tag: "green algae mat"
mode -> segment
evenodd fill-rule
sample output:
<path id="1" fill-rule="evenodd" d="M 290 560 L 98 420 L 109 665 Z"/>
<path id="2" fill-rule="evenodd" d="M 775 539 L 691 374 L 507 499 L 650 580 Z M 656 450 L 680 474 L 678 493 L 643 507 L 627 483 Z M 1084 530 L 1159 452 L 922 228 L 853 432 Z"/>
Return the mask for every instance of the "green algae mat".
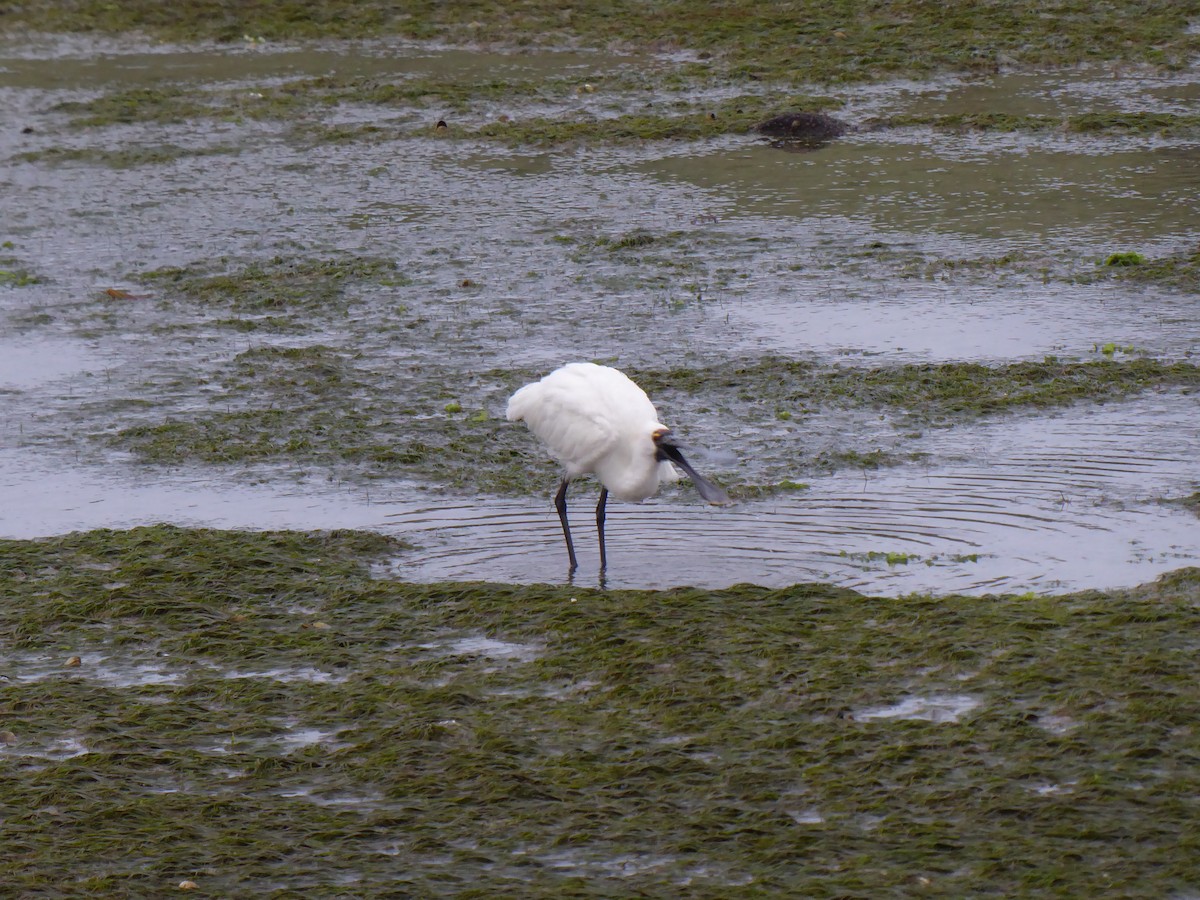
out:
<path id="1" fill-rule="evenodd" d="M 414 39 L 544 46 L 576 43 L 695 50 L 700 62 L 743 77 L 846 81 L 950 69 L 991 73 L 1000 64 L 1067 65 L 1099 59 L 1119 59 L 1165 65 L 1185 65 L 1200 43 L 1192 25 L 1200 7 L 1194 0 L 1117 0 L 1100 7 L 1082 0 L 944 4 L 921 0 L 859 3 L 848 0 L 762 3 L 744 0 L 699 5 L 678 0 L 629 0 L 565 5 L 547 0 L 526 0 L 519 4 L 484 4 L 471 0 L 395 3 L 372 0 L 314 0 L 302 3 L 254 0 L 233 5 L 215 0 L 176 4 L 152 0 L 34 0 L 2 7 L 11 27 L 53 32 L 143 32 L 169 40 L 255 40 L 356 38 L 391 35 Z"/>
<path id="2" fill-rule="evenodd" d="M 185 888 L 207 896 L 687 896 L 1180 896 L 1200 890 L 1200 693 L 1195 660 L 1200 623 L 1200 569 L 1183 569 L 1139 589 L 1054 596 L 874 598 L 827 586 L 602 592 L 565 587 L 405 583 L 403 544 L 365 532 L 226 532 L 161 526 L 0 543 L 0 881 L 10 896 L 161 896 Z"/>

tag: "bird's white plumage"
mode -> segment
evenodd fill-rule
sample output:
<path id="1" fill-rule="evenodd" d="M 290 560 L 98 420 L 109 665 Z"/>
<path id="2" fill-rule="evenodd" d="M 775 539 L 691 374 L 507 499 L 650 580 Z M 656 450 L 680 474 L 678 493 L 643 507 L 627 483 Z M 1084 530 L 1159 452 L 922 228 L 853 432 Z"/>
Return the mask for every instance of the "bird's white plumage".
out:
<path id="1" fill-rule="evenodd" d="M 590 363 L 571 363 L 518 390 L 508 402 L 507 419 L 524 422 L 564 467 L 570 479 L 592 473 L 616 498 L 638 502 L 656 493 L 660 481 L 677 481 L 680 477 L 671 464 L 657 460 L 654 433 L 665 429 L 645 392 L 619 370 Z"/>

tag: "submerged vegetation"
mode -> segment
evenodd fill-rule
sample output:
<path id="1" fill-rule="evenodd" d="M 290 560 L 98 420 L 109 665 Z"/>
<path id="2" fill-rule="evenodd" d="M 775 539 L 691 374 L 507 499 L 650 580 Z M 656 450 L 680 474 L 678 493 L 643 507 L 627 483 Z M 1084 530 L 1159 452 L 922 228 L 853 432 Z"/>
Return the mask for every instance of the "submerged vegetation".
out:
<path id="1" fill-rule="evenodd" d="M 1099 59 L 1183 65 L 1200 51 L 1200 37 L 1189 26 L 1200 13 L 1196 2 L 1120 2 L 1107 5 L 1102 14 L 1084 0 L 1060 0 L 1050 5 L 1023 0 L 1002 4 L 961 4 L 951 9 L 921 0 L 865 6 L 840 0 L 833 3 L 798 2 L 767 5 L 751 0 L 738 0 L 701 7 L 676 0 L 574 4 L 570 8 L 545 0 L 490 7 L 465 0 L 396 4 L 342 0 L 285 5 L 259 0 L 232 7 L 214 0 L 179 5 L 145 0 L 115 4 L 99 0 L 36 0 L 6 9 L 6 27 L 51 31 L 147 32 L 163 39 L 232 41 L 394 36 L 459 43 L 554 46 L 573 45 L 659 50 L 691 50 L 698 56 L 687 69 L 732 78 L 818 82 L 858 81 L 904 74 L 924 75 L 947 70 L 989 73 L 1004 65 L 1070 65 Z"/>
<path id="2" fill-rule="evenodd" d="M 1082 134 L 1190 134 L 1200 132 L 1200 116 L 1165 113 L 1130 113 L 1124 112 L 1071 114 L 1059 117 L 1040 115 L 1023 115 L 989 112 L 955 114 L 909 114 L 892 116 L 871 122 L 869 126 L 876 129 L 922 126 L 955 131 L 1041 132 L 1054 131 Z"/>
<path id="3" fill-rule="evenodd" d="M 751 364 L 730 369 L 641 371 L 637 379 L 651 391 L 713 394 L 731 390 L 746 399 L 768 395 L 793 410 L 810 411 L 821 405 L 894 407 L 925 421 L 937 422 L 965 415 L 980 415 L 1018 409 L 1063 406 L 1077 401 L 1114 399 L 1155 386 L 1200 387 L 1200 367 L 1190 363 L 1164 363 L 1153 360 L 1074 362 L 1051 360 L 992 366 L 976 363 L 913 364 L 873 368 L 840 366 L 824 370 L 809 362 L 767 357 Z"/>
<path id="4" fill-rule="evenodd" d="M 371 571 L 388 558 L 403 573 L 404 546 L 372 533 L 215 532 L 161 526 L 0 543 L 0 812 L 5 820 L 5 886 L 16 893 L 162 895 L 187 880 L 208 894 L 295 892 L 370 894 L 576 896 L 684 893 L 696 897 L 927 892 L 948 896 L 1039 892 L 1160 896 L 1196 891 L 1197 687 L 1192 646 L 1200 621 L 1200 570 L 1183 570 L 1137 590 L 1056 597 L 909 597 L 881 600 L 822 585 L 652 592 L 473 584 L 413 585 Z"/>
<path id="5" fill-rule="evenodd" d="M 1093 283 L 1106 279 L 1118 279 L 1156 285 L 1189 293 L 1200 292 L 1200 251 L 1188 251 L 1153 258 L 1137 251 L 1115 251 L 1102 257 L 1075 261 L 1054 260 L 1044 255 L 1026 252 L 1010 252 L 997 257 L 981 257 L 962 259 L 943 258 L 902 260 L 897 253 L 898 274 L 905 278 L 942 278 L 961 273 L 971 276 L 1011 273 L 1040 278 L 1044 281 L 1063 280 L 1073 283 Z M 876 258 L 886 255 L 881 251 Z"/>
<path id="6" fill-rule="evenodd" d="M 184 296 L 203 307 L 212 306 L 227 307 L 238 313 L 249 314 L 279 312 L 313 315 L 344 314 L 348 304 L 347 287 L 352 284 L 369 282 L 386 288 L 403 282 L 403 277 L 395 274 L 396 265 L 392 260 L 364 257 L 345 257 L 323 260 L 300 260 L 277 257 L 263 263 L 257 263 L 230 273 L 213 275 L 194 267 L 172 267 L 144 273 L 140 280 L 173 296 Z"/>
<path id="7" fill-rule="evenodd" d="M 1173 501 L 1190 510 L 1200 516 L 1200 489 L 1189 496 Z"/>
<path id="8" fill-rule="evenodd" d="M 228 146 L 200 147 L 185 147 L 174 145 L 161 145 L 153 147 L 140 147 L 125 149 L 105 149 L 90 147 L 68 149 L 59 147 L 48 148 L 44 150 L 28 151 L 16 155 L 15 159 L 26 162 L 42 162 L 52 164 L 78 163 L 103 165 L 116 169 L 145 165 L 157 165 L 171 162 L 184 157 L 207 156 L 222 154 L 236 155 L 239 151 L 236 147 Z"/>
<path id="9" fill-rule="evenodd" d="M 645 76 L 615 76 L 603 80 L 600 86 L 614 98 L 600 110 L 583 109 L 574 101 L 583 83 L 573 76 L 502 84 L 491 78 L 435 80 L 427 78 L 389 79 L 327 76 L 260 86 L 256 90 L 171 86 L 132 89 L 56 105 L 55 111 L 66 114 L 75 128 L 137 123 L 168 124 L 206 118 L 225 120 L 285 120 L 293 123 L 293 135 L 310 139 L 328 140 L 402 134 L 450 139 L 485 139 L 512 145 L 543 145 L 578 141 L 620 143 L 648 140 L 699 140 L 726 134 L 747 134 L 762 118 L 782 105 L 800 105 L 814 109 L 835 108 L 842 102 L 833 98 L 776 91 L 707 101 L 682 93 L 664 100 L 659 84 Z M 412 113 L 406 121 L 386 131 L 374 123 L 352 127 L 316 123 L 297 116 L 341 105 L 384 106 Z M 491 112 L 498 102 L 518 107 L 533 100 L 560 105 L 560 114 L 516 117 Z M 184 152 L 181 148 L 158 148 L 143 158 L 133 151 L 110 151 L 99 159 L 109 164 L 155 162 L 164 154 Z M 20 159 L 70 160 L 88 151 L 64 150 L 22 153 Z M 446 128 L 431 129 L 431 108 L 451 118 Z M 461 113 L 473 124 L 459 124 L 449 110 Z M 194 152 L 229 152 L 197 148 Z"/>
<path id="10" fill-rule="evenodd" d="M 206 409 L 170 412 L 158 421 L 121 427 L 103 438 L 154 463 L 197 462 L 240 465 L 279 462 L 399 478 L 452 489 L 499 493 L 543 492 L 553 468 L 524 432 L 503 420 L 504 399 L 516 387 L 542 373 L 518 369 L 477 373 L 470 384 L 458 380 L 461 397 L 447 393 L 457 377 L 434 362 L 421 367 L 379 368 L 328 345 L 265 347 L 243 352 L 198 389 L 210 399 Z M 680 417 L 700 399 L 710 408 L 743 410 L 736 418 L 779 420 L 779 408 L 787 407 L 786 422 L 836 410 L 880 410 L 912 425 L 952 425 L 971 417 L 1121 398 L 1149 388 L 1195 389 L 1200 383 L 1200 367 L 1189 363 L 1163 363 L 1151 359 L 1021 362 L 996 367 L 973 363 L 823 368 L 809 362 L 765 357 L 752 363 L 697 369 L 632 370 L 634 378 Z M 921 457 L 905 452 L 847 447 L 819 452 L 807 460 L 784 438 L 756 448 L 767 467 L 769 482 L 733 485 L 752 497 L 800 473 L 893 465 Z"/>
<path id="11" fill-rule="evenodd" d="M 579 91 L 596 89 L 576 76 L 504 83 L 485 77 L 443 79 L 321 76 L 259 86 L 255 90 L 169 85 L 137 88 L 58 104 L 54 110 L 68 115 L 74 128 L 136 123 L 173 124 L 207 117 L 229 121 L 272 119 L 292 122 L 295 136 L 326 140 L 401 134 L 455 139 L 492 140 L 515 146 L 588 142 L 621 143 L 650 140 L 701 140 L 727 134 L 746 135 L 771 125 L 763 117 L 793 120 L 799 115 L 820 122 L 831 133 L 843 133 L 849 126 L 822 113 L 843 106 L 842 100 L 827 96 L 774 89 L 708 101 L 689 96 L 687 79 L 672 83 L 679 93 L 664 93 L 660 81 L 643 75 L 617 74 L 598 81 L 607 100 L 601 109 L 581 106 L 576 100 Z M 920 126 L 952 131 L 1040 132 L 1185 135 L 1200 132 L 1200 116 L 1169 113 L 1090 112 L 1059 117 L 981 111 L 956 114 L 898 114 L 862 123 L 863 131 Z M 410 112 L 408 119 L 386 130 L 377 125 L 322 125 L 302 116 L 341 105 L 382 106 Z M 106 151 L 97 158 L 110 166 L 159 162 L 186 153 L 231 153 L 230 148 L 165 147 Z M 60 149 L 22 153 L 18 159 L 60 161 L 84 157 L 97 151 Z M 497 104 L 516 110 L 534 100 L 560 107 L 554 115 L 496 115 Z M 430 109 L 451 118 L 446 127 L 431 130 Z M 808 109 L 805 114 L 777 115 L 781 109 Z M 468 123 L 459 125 L 451 111 L 463 114 Z"/>
<path id="12" fill-rule="evenodd" d="M 22 287 L 37 283 L 41 280 L 37 276 L 22 268 L 0 268 L 0 286 L 18 287 Z"/>
<path id="13" fill-rule="evenodd" d="M 23 265 L 20 258 L 9 253 L 17 248 L 12 241 L 5 240 L 0 245 L 0 286 L 15 287 L 23 287 L 40 283 L 43 279 Z"/>
<path id="14" fill-rule="evenodd" d="M 1113 254 L 1104 260 L 1105 274 L 1138 282 L 1158 284 L 1193 293 L 1200 293 L 1200 250 L 1163 257 L 1146 257 L 1141 254 L 1128 252 Z"/>
<path id="15" fill-rule="evenodd" d="M 288 122 L 293 138 L 318 143 L 428 135 L 520 146 L 706 139 L 723 135 L 747 135 L 764 120 L 801 110 L 805 116 L 836 110 L 843 101 L 799 88 L 952 72 L 990 75 L 1002 69 L 1120 60 L 1179 67 L 1200 52 L 1200 36 L 1189 26 L 1200 14 L 1200 3 L 1118 3 L 1100 15 L 1081 0 L 1063 0 L 1050 9 L 1031 2 L 963 5 L 952 12 L 921 1 L 871 7 L 803 2 L 770 6 L 743 0 L 700 9 L 678 1 L 562 6 L 540 0 L 494 10 L 469 2 L 406 4 L 403 10 L 384 4 L 327 0 L 302 5 L 255 2 L 232 9 L 212 0 L 176 9 L 148 0 L 118 4 L 89 0 L 41 0 L 6 10 L 5 28 L 104 33 L 141 32 L 172 41 L 216 40 L 256 48 L 264 41 L 397 37 L 487 48 L 594 48 L 626 53 L 625 62 L 597 75 L 560 74 L 500 78 L 488 73 L 448 73 L 435 76 L 331 74 L 215 86 L 165 81 L 62 102 L 54 108 L 78 128 L 139 123 L 175 124 L 208 118 L 233 122 L 264 119 Z M 1169 112 L 1091 112 L 1054 117 L 983 110 L 964 114 L 897 115 L 858 124 L 865 130 L 920 125 L 942 129 L 1120 134 L 1191 134 L 1200 129 L 1200 117 Z M 65 147 L 27 151 L 16 158 L 60 162 L 89 157 L 115 167 L 159 163 L 187 154 L 230 150 L 163 146 L 96 151 Z M 330 109 L 356 105 L 388 108 L 393 118 L 384 123 L 322 122 Z"/>
<path id="16" fill-rule="evenodd" d="M 486 138 L 498 140 L 510 145 L 546 145 L 581 141 L 617 143 L 646 140 L 698 140 L 728 133 L 743 134 L 748 132 L 759 115 L 754 111 L 762 109 L 762 101 L 755 101 L 749 113 L 739 107 L 733 112 L 719 114 L 704 106 L 691 107 L 685 114 L 639 113 L 606 118 L 565 119 L 544 117 L 491 123 L 472 129 L 451 129 L 446 133 L 451 137 Z"/>
<path id="17" fill-rule="evenodd" d="M 546 474 L 546 460 L 521 451 L 530 449 L 518 430 L 474 407 L 468 410 L 448 396 L 456 377 L 444 369 L 438 378 L 434 366 L 379 369 L 361 364 L 353 355 L 324 345 L 300 347 L 265 347 L 244 351 L 204 389 L 214 398 L 209 410 L 198 414 L 168 416 L 165 421 L 124 427 L 110 440 L 153 463 L 196 462 L 245 465 L 260 462 L 285 462 L 303 467 L 315 465 L 420 481 L 450 488 L 512 492 L 517 471 Z M 514 375 L 486 387 L 489 403 L 497 406 L 516 384 Z"/>

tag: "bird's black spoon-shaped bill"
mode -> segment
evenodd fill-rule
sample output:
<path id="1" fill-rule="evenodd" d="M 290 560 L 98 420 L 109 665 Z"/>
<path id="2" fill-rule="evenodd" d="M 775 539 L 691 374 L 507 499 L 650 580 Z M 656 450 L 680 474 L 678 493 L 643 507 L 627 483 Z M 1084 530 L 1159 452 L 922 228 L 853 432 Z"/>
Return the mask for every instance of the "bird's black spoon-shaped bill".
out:
<path id="1" fill-rule="evenodd" d="M 677 465 L 685 472 L 695 485 L 702 498 L 711 504 L 718 505 L 726 505 L 733 502 L 724 490 L 699 474 L 684 458 L 679 447 L 668 432 L 654 437 L 661 458 L 668 460 Z"/>

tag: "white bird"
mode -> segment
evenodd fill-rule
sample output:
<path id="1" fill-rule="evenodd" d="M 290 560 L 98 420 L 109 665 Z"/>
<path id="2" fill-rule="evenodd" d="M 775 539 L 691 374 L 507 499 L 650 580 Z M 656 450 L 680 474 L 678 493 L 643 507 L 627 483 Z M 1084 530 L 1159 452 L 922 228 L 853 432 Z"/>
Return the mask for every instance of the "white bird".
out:
<path id="1" fill-rule="evenodd" d="M 566 494 L 571 480 L 592 473 L 603 485 L 596 509 L 601 571 L 606 567 L 604 528 L 606 502 L 610 493 L 622 500 L 641 501 L 655 494 L 661 481 L 674 482 L 680 478 L 672 463 L 678 465 L 692 480 L 703 498 L 713 504 L 730 503 L 727 493 L 695 472 L 685 459 L 669 428 L 658 421 L 658 414 L 645 392 L 618 369 L 587 363 L 571 363 L 516 391 L 507 404 L 507 419 L 524 422 L 566 469 L 554 501 L 563 529 L 572 574 L 578 567 L 567 517 Z"/>

